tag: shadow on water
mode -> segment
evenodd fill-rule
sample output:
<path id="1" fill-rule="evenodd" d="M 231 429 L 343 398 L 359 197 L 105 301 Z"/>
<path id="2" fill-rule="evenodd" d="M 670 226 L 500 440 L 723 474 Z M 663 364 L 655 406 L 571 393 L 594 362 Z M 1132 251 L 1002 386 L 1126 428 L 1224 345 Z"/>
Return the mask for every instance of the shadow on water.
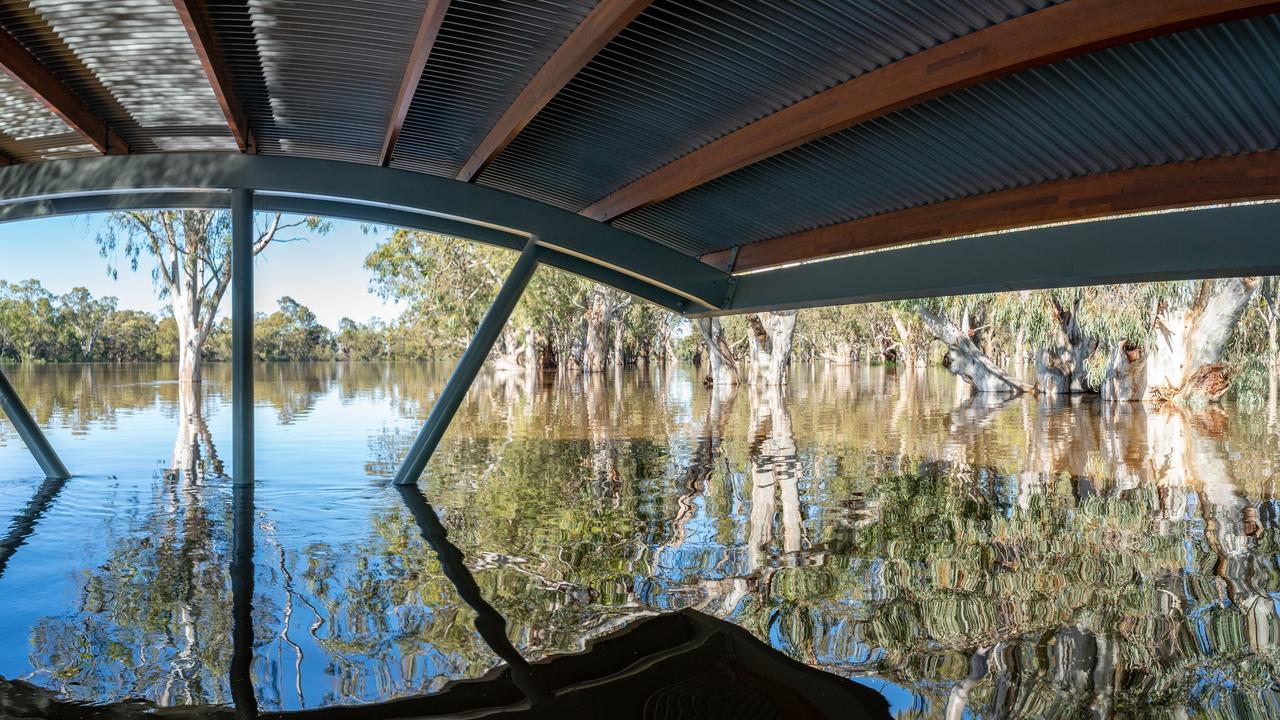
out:
<path id="1" fill-rule="evenodd" d="M 508 373 L 487 376 L 474 388 L 424 482 L 432 494 L 386 486 L 444 375 L 428 366 L 270 365 L 259 373 L 267 463 L 276 452 L 305 470 L 259 474 L 258 494 L 230 487 L 214 442 L 226 402 L 216 367 L 203 393 L 191 396 L 139 368 L 43 369 L 13 374 L 29 397 L 48 387 L 54 399 L 37 409 L 46 424 L 103 444 L 140 437 L 128 423 L 155 416 L 164 433 L 162 470 L 120 488 L 90 476 L 37 487 L 0 541 L 0 593 L 43 595 L 53 606 L 24 615 L 27 654 L 21 663 L 1 653 L 0 713 L 36 717 L 127 717 L 160 705 L 179 717 L 405 717 L 470 711 L 564 717 L 630 709 L 638 717 L 660 717 L 671 708 L 713 708 L 728 716 L 823 716 L 837 705 L 883 716 L 884 700 L 863 685 L 881 688 L 898 717 L 1040 717 L 1061 709 L 1103 717 L 1136 713 L 1259 718 L 1280 710 L 1272 685 L 1280 670 L 1279 516 L 1273 484 L 1280 471 L 1280 430 L 1272 412 L 1104 404 L 1090 399 L 970 396 L 937 372 L 805 367 L 790 388 L 705 389 L 679 368 L 596 376 Z M 24 557 L 52 559 L 69 580 L 64 600 L 40 586 Z M 41 541 L 91 545 L 81 557 L 53 556 Z M 0 436 L 0 466 L 13 448 Z"/>

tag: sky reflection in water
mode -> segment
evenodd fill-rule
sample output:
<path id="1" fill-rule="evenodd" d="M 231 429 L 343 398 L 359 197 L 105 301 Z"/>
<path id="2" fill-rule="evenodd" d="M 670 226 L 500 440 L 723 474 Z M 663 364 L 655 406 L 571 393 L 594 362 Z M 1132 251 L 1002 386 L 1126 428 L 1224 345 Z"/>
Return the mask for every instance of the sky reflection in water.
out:
<path id="1" fill-rule="evenodd" d="M 583 640 L 659 610 L 689 607 L 730 619 L 794 658 L 881 689 L 901 716 L 943 716 L 965 707 L 976 717 L 1135 710 L 1246 717 L 1280 713 L 1272 682 L 1280 668 L 1280 625 L 1275 606 L 1278 528 L 1272 481 L 1280 449 L 1274 408 L 1165 410 L 1082 400 L 974 399 L 942 372 L 799 367 L 786 394 L 750 388 L 712 394 L 685 368 L 596 377 L 487 375 L 473 388 L 422 487 L 517 648 L 530 658 L 581 649 Z M 9 425 L 0 423 L 0 518 L 16 518 L 0 545 L 0 677 L 25 679 L 77 699 L 103 702 L 138 696 L 164 704 L 230 703 L 232 490 L 220 473 L 230 450 L 225 367 L 210 368 L 198 421 L 183 423 L 178 386 L 166 366 L 5 368 L 77 477 L 58 487 L 45 483 Z M 263 711 L 365 702 L 435 690 L 452 678 L 477 677 L 499 661 L 473 627 L 473 613 L 444 576 L 403 498 L 388 482 L 449 369 L 446 365 L 259 366 L 253 677 Z"/>

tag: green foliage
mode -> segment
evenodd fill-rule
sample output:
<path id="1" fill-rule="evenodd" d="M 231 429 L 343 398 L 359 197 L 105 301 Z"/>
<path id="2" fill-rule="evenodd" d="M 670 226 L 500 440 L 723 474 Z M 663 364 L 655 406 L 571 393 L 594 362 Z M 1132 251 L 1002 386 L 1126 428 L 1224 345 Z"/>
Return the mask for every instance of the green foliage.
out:
<path id="1" fill-rule="evenodd" d="M 258 317 L 254 330 L 254 341 L 255 355 L 261 360 L 273 361 L 292 360 L 313 360 L 330 359 L 334 356 L 335 346 L 334 340 L 329 330 L 319 324 L 313 312 L 290 297 L 286 296 L 278 300 L 279 310 L 269 315 Z"/>
<path id="2" fill-rule="evenodd" d="M 115 297 L 96 299 L 85 288 L 76 288 L 64 296 L 53 295 L 35 279 L 18 283 L 0 282 L 0 359 L 27 362 L 143 362 L 176 360 L 179 334 L 175 318 L 136 310 L 117 310 Z M 333 360 L 337 349 L 332 333 L 318 322 L 313 312 L 288 296 L 279 300 L 280 311 L 259 317 L 255 327 L 255 353 L 260 360 Z M 224 317 L 213 329 L 204 348 L 205 360 L 226 360 L 230 353 L 230 319 Z"/>

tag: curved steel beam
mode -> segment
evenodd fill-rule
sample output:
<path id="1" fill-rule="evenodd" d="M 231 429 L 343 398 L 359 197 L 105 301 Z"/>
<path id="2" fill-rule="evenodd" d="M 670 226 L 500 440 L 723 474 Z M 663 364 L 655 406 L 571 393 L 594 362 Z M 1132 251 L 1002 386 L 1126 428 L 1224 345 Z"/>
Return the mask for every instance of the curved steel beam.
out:
<path id="1" fill-rule="evenodd" d="M 1108 217 L 1130 213 L 1280 198 L 1280 151 L 1269 151 L 1111 172 L 1015 188 L 904 209 L 762 240 L 703 256 L 703 261 L 730 272 L 745 272 L 826 257 L 914 243 L 1056 223 Z"/>
<path id="2" fill-rule="evenodd" d="M 737 293 L 722 314 L 952 295 L 1120 283 L 1280 274 L 1280 202 L 1148 214 L 1017 231 L 881 251 L 737 276 Z"/>
<path id="3" fill-rule="evenodd" d="M 631 292 L 618 278 L 629 277 L 632 287 L 643 284 L 682 300 L 667 304 L 718 310 L 726 302 L 732 283 L 729 275 L 665 246 L 552 206 L 485 187 L 419 173 L 337 161 L 221 153 L 174 153 L 150 155 L 111 156 L 14 165 L 0 169 L 0 220 L 84 211 L 98 201 L 120 209 L 136 201 L 148 202 L 185 197 L 195 200 L 238 187 L 258 191 L 263 209 L 314 202 L 333 208 L 348 205 L 361 218 L 397 224 L 411 215 L 449 222 L 453 229 L 473 231 L 449 233 L 482 241 L 500 232 L 520 241 L 534 236 L 541 247 L 578 261 L 574 272 Z"/>

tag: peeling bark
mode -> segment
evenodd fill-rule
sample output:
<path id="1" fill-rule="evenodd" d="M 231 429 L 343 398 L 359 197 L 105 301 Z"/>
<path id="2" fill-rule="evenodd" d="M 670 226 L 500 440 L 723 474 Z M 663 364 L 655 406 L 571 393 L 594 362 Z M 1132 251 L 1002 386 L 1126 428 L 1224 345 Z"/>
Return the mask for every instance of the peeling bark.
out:
<path id="1" fill-rule="evenodd" d="M 1003 370 L 978 348 L 964 331 L 948 319 L 932 312 L 922 305 L 917 307 L 917 313 L 931 333 L 948 347 L 947 369 L 967 382 L 975 392 L 999 392 L 1010 393 L 1033 392 L 1034 388 Z"/>
<path id="2" fill-rule="evenodd" d="M 1215 402 L 1223 397 L 1230 385 L 1230 370 L 1221 362 L 1231 333 L 1258 289 L 1258 277 L 1201 281 L 1196 295 L 1187 303 L 1174 303 L 1157 309 L 1154 336 L 1148 347 L 1139 349 L 1132 343 L 1114 348 L 1109 358 L 1103 392 L 1104 398 L 1117 401 L 1151 399 L 1158 401 Z"/>
<path id="3" fill-rule="evenodd" d="M 792 350 L 792 344 L 797 317 L 796 311 L 750 313 L 746 317 L 750 330 L 749 339 L 751 363 L 749 384 L 763 386 L 781 386 L 785 384 Z"/>
<path id="4" fill-rule="evenodd" d="M 722 326 L 718 318 L 699 318 L 696 322 L 707 347 L 711 373 L 704 380 L 710 384 L 723 385 L 734 385 L 740 382 L 739 370 L 731 349 L 724 335 Z"/>
<path id="5" fill-rule="evenodd" d="M 1080 305 L 1083 299 L 1083 292 L 1077 291 L 1070 309 L 1065 308 L 1051 295 L 1058 327 L 1052 347 L 1041 351 L 1036 360 L 1036 385 L 1038 392 L 1045 394 L 1066 394 L 1095 392 L 1088 383 L 1086 362 L 1098 348 L 1098 341 L 1084 334 L 1078 323 Z"/>

